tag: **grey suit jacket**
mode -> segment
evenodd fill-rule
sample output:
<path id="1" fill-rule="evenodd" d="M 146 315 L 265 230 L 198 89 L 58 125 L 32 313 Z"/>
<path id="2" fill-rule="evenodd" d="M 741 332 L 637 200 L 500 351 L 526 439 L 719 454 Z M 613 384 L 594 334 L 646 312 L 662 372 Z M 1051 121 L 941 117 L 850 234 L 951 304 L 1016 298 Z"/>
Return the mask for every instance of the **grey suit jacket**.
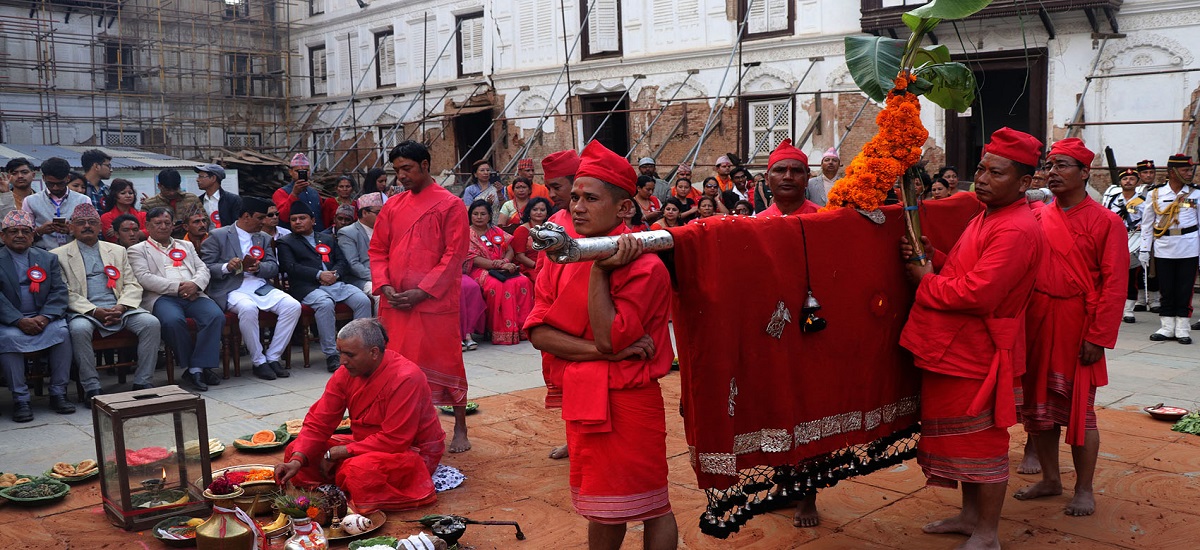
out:
<path id="1" fill-rule="evenodd" d="M 222 268 L 233 258 L 244 258 L 245 255 L 241 249 L 235 224 L 213 230 L 210 235 L 201 245 L 200 256 L 208 268 L 210 275 L 210 281 L 205 293 L 211 298 L 224 310 L 227 306 L 227 298 L 229 293 L 239 288 L 243 281 L 243 272 L 224 273 Z M 269 280 L 275 278 L 279 273 L 279 267 L 270 236 L 261 232 L 252 234 L 252 243 L 265 251 L 257 276 Z"/>
<path id="2" fill-rule="evenodd" d="M 363 284 L 371 281 L 370 261 L 368 252 L 370 243 L 370 239 L 359 221 L 340 230 L 338 234 L 337 243 L 343 255 L 350 266 L 350 273 L 343 278 L 343 282 L 362 288 Z"/>
<path id="3" fill-rule="evenodd" d="M 42 267 L 48 277 L 47 281 L 41 283 L 39 292 L 33 294 L 34 303 L 39 315 L 44 315 L 52 321 L 62 318 L 66 313 L 68 305 L 68 293 L 57 255 L 32 246 L 27 252 L 31 266 L 36 265 Z M 25 316 L 19 311 L 20 301 L 18 279 L 11 253 L 7 248 L 0 247 L 0 323 L 7 325 L 14 325 Z"/>

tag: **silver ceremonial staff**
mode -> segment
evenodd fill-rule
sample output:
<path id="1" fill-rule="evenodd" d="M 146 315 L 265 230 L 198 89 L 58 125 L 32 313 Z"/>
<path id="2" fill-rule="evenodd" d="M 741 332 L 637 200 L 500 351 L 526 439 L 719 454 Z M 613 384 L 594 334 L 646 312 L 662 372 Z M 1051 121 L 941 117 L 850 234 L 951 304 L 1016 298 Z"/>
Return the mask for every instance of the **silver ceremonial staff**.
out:
<path id="1" fill-rule="evenodd" d="M 614 255 L 617 250 L 617 236 L 590 237 L 577 239 L 570 237 L 562 226 L 551 222 L 547 222 L 534 227 L 531 233 L 534 249 L 545 252 L 549 259 L 557 263 L 570 263 L 602 259 Z M 674 244 L 672 235 L 666 229 L 633 233 L 635 237 L 643 243 L 645 252 L 655 252 L 673 248 Z"/>

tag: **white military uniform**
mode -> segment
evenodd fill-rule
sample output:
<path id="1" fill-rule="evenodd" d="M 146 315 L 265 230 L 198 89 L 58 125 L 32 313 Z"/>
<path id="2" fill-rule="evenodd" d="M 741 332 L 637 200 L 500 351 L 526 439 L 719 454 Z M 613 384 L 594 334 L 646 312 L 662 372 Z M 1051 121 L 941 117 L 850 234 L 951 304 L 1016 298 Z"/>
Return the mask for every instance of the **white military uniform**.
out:
<path id="1" fill-rule="evenodd" d="M 1183 343 L 1190 343 L 1189 323 L 1192 288 L 1195 281 L 1200 253 L 1200 188 L 1187 183 L 1177 193 L 1166 183 L 1148 187 L 1146 201 L 1142 209 L 1141 231 L 1142 235 L 1141 258 L 1158 279 L 1161 296 L 1160 318 L 1163 326 L 1150 337 L 1155 341 L 1176 339 Z"/>

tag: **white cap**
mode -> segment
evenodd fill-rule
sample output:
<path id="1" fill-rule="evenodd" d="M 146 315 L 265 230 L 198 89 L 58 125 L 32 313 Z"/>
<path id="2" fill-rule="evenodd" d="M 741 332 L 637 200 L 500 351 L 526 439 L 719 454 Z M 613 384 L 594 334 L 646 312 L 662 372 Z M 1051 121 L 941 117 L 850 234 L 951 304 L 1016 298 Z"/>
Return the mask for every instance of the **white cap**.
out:
<path id="1" fill-rule="evenodd" d="M 648 157 L 642 157 L 638 163 L 639 166 L 646 165 L 656 165 L 655 159 Z"/>

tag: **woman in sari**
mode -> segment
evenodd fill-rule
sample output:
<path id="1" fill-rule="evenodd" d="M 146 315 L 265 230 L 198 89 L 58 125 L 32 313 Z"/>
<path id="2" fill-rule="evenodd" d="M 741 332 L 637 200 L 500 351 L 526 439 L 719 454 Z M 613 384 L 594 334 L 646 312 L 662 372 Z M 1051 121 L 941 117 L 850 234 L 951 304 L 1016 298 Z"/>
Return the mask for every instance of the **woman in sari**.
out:
<path id="1" fill-rule="evenodd" d="M 714 177 L 710 176 L 703 181 L 702 197 L 709 197 L 713 199 L 715 204 L 714 209 L 714 213 L 721 214 L 729 214 L 729 211 L 720 199 L 720 182 Z M 699 206 L 699 199 L 696 205 Z"/>
<path id="2" fill-rule="evenodd" d="M 339 177 L 335 184 L 334 190 L 335 196 L 331 198 L 323 198 L 321 204 L 322 214 L 322 218 L 326 228 L 334 227 L 337 215 L 338 209 L 343 206 L 347 206 L 351 207 L 352 216 L 356 218 L 351 223 L 357 219 L 354 213 L 355 201 L 357 194 L 357 188 L 355 183 L 350 176 L 344 175 Z"/>
<path id="3" fill-rule="evenodd" d="M 522 224 L 515 229 L 513 235 L 512 248 L 515 253 L 514 259 L 523 274 L 536 283 L 537 277 L 537 262 L 542 252 L 534 249 L 531 234 L 532 228 L 543 223 L 548 219 L 551 206 L 550 200 L 540 197 L 533 197 L 527 204 L 521 217 Z"/>
<path id="4" fill-rule="evenodd" d="M 136 193 L 133 182 L 126 179 L 118 178 L 111 181 L 106 202 L 108 210 L 101 215 L 101 223 L 102 237 L 110 242 L 116 242 L 116 233 L 113 227 L 113 223 L 116 218 L 123 214 L 131 215 L 137 218 L 140 227 L 144 232 L 146 228 L 145 213 L 136 207 Z"/>
<path id="5" fill-rule="evenodd" d="M 481 286 L 487 306 L 487 316 L 493 345 L 511 345 L 519 343 L 525 335 L 522 327 L 533 306 L 532 282 L 519 272 L 519 266 L 512 261 L 515 253 L 511 245 L 513 237 L 491 223 L 492 217 L 492 204 L 484 200 L 477 200 L 470 205 L 469 212 L 470 226 L 468 258 L 470 265 L 470 276 Z"/>
<path id="6" fill-rule="evenodd" d="M 708 196 L 702 196 L 698 203 L 698 217 L 692 220 L 693 222 L 717 215 L 716 214 L 717 206 L 720 203 L 715 198 Z"/>
<path id="7" fill-rule="evenodd" d="M 532 180 L 524 177 L 517 177 L 511 185 L 512 195 L 512 199 L 507 201 L 501 206 L 498 222 L 500 226 L 516 225 L 519 219 L 521 219 L 530 198 L 532 189 Z"/>
<path id="8" fill-rule="evenodd" d="M 643 215 L 643 221 L 648 225 L 658 221 L 662 216 L 661 210 L 662 206 L 658 198 L 653 195 L 656 184 L 656 178 L 649 176 L 639 176 L 637 183 L 637 192 L 633 197 L 635 203 L 637 204 Z"/>
<path id="9" fill-rule="evenodd" d="M 681 215 L 684 207 L 678 198 L 672 197 L 667 200 L 662 209 L 663 217 L 651 226 L 651 230 L 657 230 L 670 228 L 684 225 Z"/>

